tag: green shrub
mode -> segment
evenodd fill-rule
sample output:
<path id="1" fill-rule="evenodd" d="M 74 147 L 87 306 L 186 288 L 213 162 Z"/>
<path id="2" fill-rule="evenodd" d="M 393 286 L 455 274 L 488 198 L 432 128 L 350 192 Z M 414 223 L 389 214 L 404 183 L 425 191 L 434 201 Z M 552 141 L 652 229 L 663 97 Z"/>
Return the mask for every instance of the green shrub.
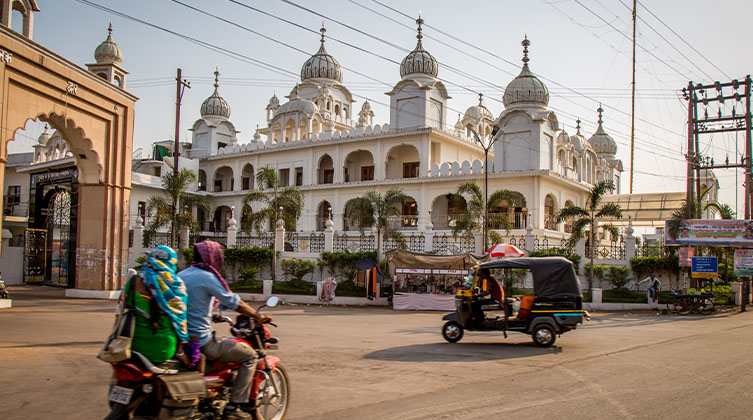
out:
<path id="1" fill-rule="evenodd" d="M 240 293 L 263 293 L 263 282 L 254 280 L 241 280 L 234 282 L 230 283 L 229 286 L 232 291 Z"/>
<path id="2" fill-rule="evenodd" d="M 358 297 L 366 297 L 366 288 L 362 287 L 356 286 L 354 281 L 352 279 L 348 280 L 339 281 L 335 290 L 335 296 Z"/>
<path id="3" fill-rule="evenodd" d="M 615 288 L 619 289 L 624 288 L 625 284 L 626 284 L 633 279 L 629 277 L 630 271 L 628 267 L 605 265 L 594 265 L 593 270 L 595 278 L 600 280 L 605 280 Z M 583 270 L 587 273 L 590 269 L 590 263 L 586 263 Z"/>
<path id="4" fill-rule="evenodd" d="M 291 295 L 303 295 L 316 296 L 316 284 L 302 280 L 294 280 L 282 282 L 278 281 L 274 282 L 272 286 L 272 294 Z"/>
<path id="5" fill-rule="evenodd" d="M 144 264 L 147 260 L 147 258 L 145 255 L 141 255 L 135 259 L 135 263 L 139 266 Z"/>
<path id="6" fill-rule="evenodd" d="M 646 292 L 636 292 L 625 289 L 616 289 L 612 290 L 604 290 L 602 294 L 602 302 L 607 303 L 647 303 L 648 296 Z"/>
<path id="7" fill-rule="evenodd" d="M 529 257 L 538 257 L 557 256 L 561 256 L 571 261 L 574 265 L 577 274 L 580 274 L 579 269 L 581 260 L 581 256 L 575 253 L 571 250 L 567 248 L 561 247 L 550 247 L 548 248 L 543 248 L 534 251 L 530 253 Z"/>
<path id="8" fill-rule="evenodd" d="M 250 281 L 254 281 L 256 276 L 257 275 L 259 270 L 258 267 L 250 267 L 248 268 L 241 268 L 239 271 L 239 275 L 240 273 L 242 279 L 245 280 Z"/>
<path id="9" fill-rule="evenodd" d="M 676 273 L 679 269 L 679 256 L 675 254 L 667 256 L 649 256 L 635 257 L 630 260 L 630 265 L 633 272 L 636 276 L 640 278 L 654 273 L 658 274 L 664 272 Z"/>
<path id="10" fill-rule="evenodd" d="M 291 259 L 285 259 L 281 261 L 281 268 L 285 276 L 295 281 L 303 281 L 303 278 L 307 275 L 313 273 L 314 269 L 314 262 L 307 260 L 289 258 Z"/>
<path id="11" fill-rule="evenodd" d="M 189 247 L 182 250 L 182 253 L 185 261 L 187 265 L 191 263 L 193 261 L 194 257 L 194 249 L 193 247 Z"/>
<path id="12" fill-rule="evenodd" d="M 592 292 L 582 292 L 583 298 L 582 302 L 592 302 Z"/>

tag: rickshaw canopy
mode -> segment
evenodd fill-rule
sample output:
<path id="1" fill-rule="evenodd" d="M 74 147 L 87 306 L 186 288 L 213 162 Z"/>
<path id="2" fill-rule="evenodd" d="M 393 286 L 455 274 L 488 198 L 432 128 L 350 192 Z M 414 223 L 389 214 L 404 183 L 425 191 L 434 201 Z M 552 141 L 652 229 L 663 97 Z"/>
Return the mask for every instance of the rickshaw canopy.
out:
<path id="1" fill-rule="evenodd" d="M 532 273 L 534 289 L 534 296 L 539 297 L 582 297 L 582 290 L 572 262 L 563 257 L 526 257 L 522 258 L 507 258 L 481 263 L 478 268 L 495 269 L 511 268 L 516 269 L 529 269 Z"/>

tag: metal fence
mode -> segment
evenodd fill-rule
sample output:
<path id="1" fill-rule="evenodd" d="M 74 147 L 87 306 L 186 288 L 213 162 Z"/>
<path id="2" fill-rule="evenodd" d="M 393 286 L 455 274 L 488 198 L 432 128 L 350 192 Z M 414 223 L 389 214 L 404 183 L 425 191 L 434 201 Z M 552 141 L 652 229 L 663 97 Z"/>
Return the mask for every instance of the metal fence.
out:
<path id="1" fill-rule="evenodd" d="M 251 234 L 244 231 L 239 231 L 236 236 L 236 242 L 235 246 L 240 247 L 259 247 L 274 248 L 274 232 L 265 232 L 260 235 L 258 234 Z"/>
<path id="2" fill-rule="evenodd" d="M 325 238 L 324 233 L 309 233 L 287 232 L 285 236 L 284 250 L 287 252 L 307 252 L 320 253 L 324 251 Z"/>
<path id="3" fill-rule="evenodd" d="M 618 241 L 613 241 L 609 245 L 587 246 L 585 249 L 585 258 L 592 258 L 592 254 L 594 259 L 615 260 L 626 260 L 625 241 L 616 242 Z"/>
<path id="4" fill-rule="evenodd" d="M 143 237 L 143 248 L 153 248 L 162 245 L 166 246 L 170 246 L 171 238 L 171 232 L 144 232 Z"/>
<path id="5" fill-rule="evenodd" d="M 346 251 L 355 252 L 367 252 L 374 251 L 376 247 L 375 235 L 362 233 L 360 236 L 353 236 L 345 234 L 335 234 L 334 238 L 333 249 L 336 252 Z"/>
<path id="6" fill-rule="evenodd" d="M 475 242 L 474 238 L 457 237 L 457 239 L 451 235 L 442 234 L 440 235 L 435 235 L 433 239 L 432 250 L 435 254 L 442 255 L 453 255 L 458 254 L 471 253 L 475 251 Z"/>
<path id="7" fill-rule="evenodd" d="M 390 250 L 397 249 L 408 250 L 412 252 L 422 253 L 426 252 L 425 247 L 425 235 L 422 233 L 414 233 L 406 235 L 404 234 L 397 236 L 390 236 L 384 239 L 384 248 L 383 246 L 385 252 Z"/>

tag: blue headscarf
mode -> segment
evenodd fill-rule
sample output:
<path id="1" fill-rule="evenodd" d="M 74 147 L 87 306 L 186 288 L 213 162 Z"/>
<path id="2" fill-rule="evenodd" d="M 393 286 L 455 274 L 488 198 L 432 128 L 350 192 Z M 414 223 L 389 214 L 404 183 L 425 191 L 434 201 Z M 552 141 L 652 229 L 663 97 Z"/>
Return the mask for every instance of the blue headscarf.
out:
<path id="1" fill-rule="evenodd" d="M 148 254 L 147 261 L 143 266 L 143 278 L 157 304 L 170 319 L 172 326 L 181 342 L 186 343 L 188 339 L 187 318 L 186 314 L 187 306 L 187 293 L 184 282 L 176 275 L 177 253 L 167 246 L 158 246 Z"/>

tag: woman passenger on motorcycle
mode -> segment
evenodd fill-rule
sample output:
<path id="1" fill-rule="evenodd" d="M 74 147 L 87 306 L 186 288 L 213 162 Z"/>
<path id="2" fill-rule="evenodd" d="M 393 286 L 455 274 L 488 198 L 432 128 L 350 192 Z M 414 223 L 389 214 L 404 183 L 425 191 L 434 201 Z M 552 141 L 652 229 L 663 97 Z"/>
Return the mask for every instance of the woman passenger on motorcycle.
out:
<path id="1" fill-rule="evenodd" d="M 187 295 L 185 285 L 176 273 L 177 254 L 170 247 L 158 246 L 149 253 L 146 261 L 142 266 L 142 272 L 130 278 L 125 287 L 122 297 L 128 300 L 126 304 L 136 308 L 136 321 L 131 349 L 141 354 L 155 364 L 161 363 L 175 356 L 187 364 L 188 360 L 182 350 L 182 345 L 188 341 L 188 334 L 186 313 L 187 307 Z"/>

